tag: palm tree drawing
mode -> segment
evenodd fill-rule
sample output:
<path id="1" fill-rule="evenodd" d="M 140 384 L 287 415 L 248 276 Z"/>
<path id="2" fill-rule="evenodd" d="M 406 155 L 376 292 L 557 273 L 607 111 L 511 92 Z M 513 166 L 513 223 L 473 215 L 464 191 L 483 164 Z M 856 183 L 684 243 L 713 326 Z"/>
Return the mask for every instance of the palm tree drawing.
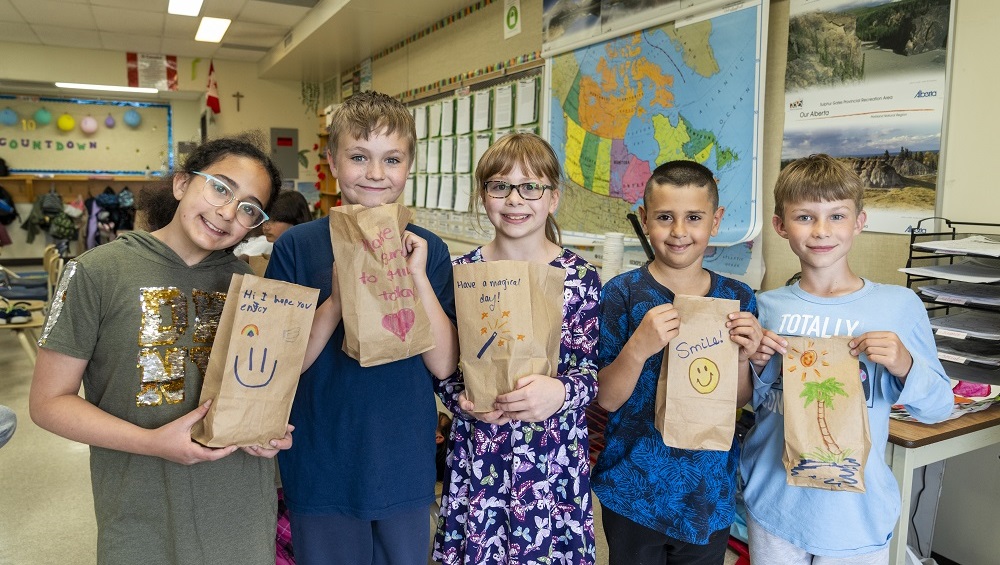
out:
<path id="1" fill-rule="evenodd" d="M 804 407 L 815 401 L 817 405 L 817 421 L 825 447 L 833 455 L 843 455 L 843 451 L 837 443 L 830 432 L 826 417 L 826 408 L 828 404 L 831 410 L 835 409 L 834 402 L 835 395 L 848 396 L 842 385 L 836 378 L 831 377 L 819 382 L 805 382 L 800 397 L 805 399 Z"/>

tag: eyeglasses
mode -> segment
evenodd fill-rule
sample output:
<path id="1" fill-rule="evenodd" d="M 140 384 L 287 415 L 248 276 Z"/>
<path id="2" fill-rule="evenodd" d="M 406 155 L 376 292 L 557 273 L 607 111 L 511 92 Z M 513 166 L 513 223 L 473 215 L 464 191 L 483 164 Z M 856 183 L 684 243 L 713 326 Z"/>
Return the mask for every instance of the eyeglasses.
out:
<path id="1" fill-rule="evenodd" d="M 209 174 L 193 170 L 193 174 L 204 177 L 206 182 L 202 191 L 203 196 L 208 203 L 216 207 L 226 206 L 236 199 L 235 192 L 221 180 Z M 240 201 L 237 208 L 236 219 L 239 224 L 248 229 L 256 228 L 269 219 L 269 217 L 258 204 L 248 201 Z"/>
<path id="2" fill-rule="evenodd" d="M 519 184 L 511 184 L 505 181 L 486 181 L 484 185 L 487 195 L 492 198 L 505 198 L 509 196 L 513 190 L 516 190 L 520 197 L 525 200 L 536 200 L 541 199 L 546 189 L 553 189 L 553 186 L 530 182 Z"/>

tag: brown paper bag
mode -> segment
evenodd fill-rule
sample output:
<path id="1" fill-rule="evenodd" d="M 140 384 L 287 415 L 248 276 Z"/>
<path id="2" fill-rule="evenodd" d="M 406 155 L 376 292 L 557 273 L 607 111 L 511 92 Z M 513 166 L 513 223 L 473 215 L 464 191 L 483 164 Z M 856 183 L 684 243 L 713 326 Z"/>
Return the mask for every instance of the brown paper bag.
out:
<path id="1" fill-rule="evenodd" d="M 249 275 L 233 275 L 206 370 L 199 404 L 213 398 L 212 404 L 205 418 L 192 428 L 193 440 L 211 447 L 255 445 L 269 447 L 269 440 L 284 437 L 314 315 L 319 291 L 311 288 Z"/>
<path id="2" fill-rule="evenodd" d="M 248 256 L 248 262 L 254 274 L 259 277 L 264 277 L 265 272 L 269 262 L 270 255 L 254 255 L 252 256 Z"/>
<path id="3" fill-rule="evenodd" d="M 531 262 L 502 260 L 458 265 L 454 267 L 456 311 L 460 350 L 460 368 L 463 373 L 467 396 L 479 412 L 492 411 L 496 396 L 514 391 L 517 379 L 532 374 L 555 376 L 558 366 L 563 309 L 564 269 Z"/>
<path id="4" fill-rule="evenodd" d="M 339 286 L 345 331 L 343 351 L 365 367 L 380 365 L 418 355 L 434 347 L 429 320 L 416 294 L 411 274 L 407 267 L 401 240 L 412 213 L 401 204 L 388 204 L 371 208 L 358 205 L 348 205 L 330 208 L 330 232 L 336 266 L 336 282 Z"/>
<path id="5" fill-rule="evenodd" d="M 682 449 L 727 451 L 731 448 L 735 432 L 736 406 L 738 383 L 738 346 L 730 339 L 728 330 L 725 326 L 728 314 L 739 311 L 740 303 L 736 300 L 679 295 L 672 302 L 680 315 L 679 335 L 670 341 L 665 351 L 656 393 L 655 424 L 666 445 Z"/>
<path id="6" fill-rule="evenodd" d="M 783 456 L 788 484 L 840 491 L 865 492 L 864 469 L 871 445 L 869 431 L 867 406 L 859 375 L 859 360 L 849 354 L 850 337 L 836 337 L 820 339 L 807 337 L 786 337 L 788 344 L 783 360 L 783 407 L 785 427 L 785 448 Z"/>

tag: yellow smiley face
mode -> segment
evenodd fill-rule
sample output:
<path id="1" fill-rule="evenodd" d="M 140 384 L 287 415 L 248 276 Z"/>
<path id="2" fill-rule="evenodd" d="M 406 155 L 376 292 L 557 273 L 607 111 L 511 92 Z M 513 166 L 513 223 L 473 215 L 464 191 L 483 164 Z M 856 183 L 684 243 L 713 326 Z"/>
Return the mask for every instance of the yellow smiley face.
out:
<path id="1" fill-rule="evenodd" d="M 717 387 L 720 381 L 720 372 L 716 363 L 707 358 L 698 358 L 692 362 L 689 368 L 689 379 L 694 389 L 701 394 L 708 394 L 714 391 Z"/>

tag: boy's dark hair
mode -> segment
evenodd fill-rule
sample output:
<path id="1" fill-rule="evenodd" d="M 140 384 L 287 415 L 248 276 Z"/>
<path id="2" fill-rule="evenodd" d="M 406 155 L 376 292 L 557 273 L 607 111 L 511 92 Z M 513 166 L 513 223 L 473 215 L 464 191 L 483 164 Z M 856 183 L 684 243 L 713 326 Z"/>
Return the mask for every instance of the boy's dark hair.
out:
<path id="1" fill-rule="evenodd" d="M 713 207 L 713 211 L 719 207 L 719 197 L 717 181 L 711 170 L 695 161 L 685 160 L 677 160 L 661 164 L 653 172 L 646 184 L 644 194 L 644 202 L 649 200 L 653 187 L 666 184 L 679 187 L 691 185 L 700 188 L 707 188 Z"/>
<path id="2" fill-rule="evenodd" d="M 339 136 L 345 133 L 356 139 L 369 139 L 370 134 L 383 132 L 387 135 L 396 134 L 406 139 L 410 161 L 414 158 L 416 135 L 415 122 L 409 110 L 398 100 L 380 92 L 367 91 L 357 93 L 349 97 L 334 111 L 328 130 L 328 149 L 331 155 L 336 152 Z"/>
<path id="3" fill-rule="evenodd" d="M 249 131 L 237 135 L 211 140 L 200 145 L 190 154 L 181 167 L 166 177 L 161 184 L 138 191 L 136 198 L 136 207 L 140 214 L 141 228 L 150 231 L 158 230 L 170 223 L 173 218 L 179 203 L 173 194 L 173 180 L 178 175 L 193 176 L 194 171 L 202 171 L 228 156 L 235 155 L 252 159 L 261 165 L 267 173 L 271 183 L 271 189 L 267 201 L 262 204 L 268 214 L 281 188 L 281 176 L 279 170 L 270 157 L 268 143 L 260 131 Z"/>
<path id="4" fill-rule="evenodd" d="M 270 220 L 284 222 L 292 225 L 296 225 L 312 220 L 312 215 L 308 203 L 303 195 L 297 191 L 289 190 L 282 190 L 274 200 L 269 213 Z"/>
<path id="5" fill-rule="evenodd" d="M 861 212 L 863 208 L 864 188 L 863 181 L 849 165 L 826 154 L 815 154 L 793 161 L 784 167 L 779 174 L 774 189 L 775 206 L 774 211 L 775 216 L 783 217 L 785 204 L 799 202 L 826 202 L 840 200 L 852 200 L 855 204 L 856 212 Z"/>
<path id="6" fill-rule="evenodd" d="M 549 179 L 553 184 L 553 190 L 559 190 L 561 182 L 561 169 L 558 158 L 550 144 L 536 134 L 528 133 L 512 133 L 502 137 L 490 146 L 482 156 L 475 170 L 475 181 L 480 200 L 487 198 L 485 191 L 485 182 L 494 176 L 509 173 L 515 165 L 520 165 L 525 173 Z M 548 240 L 561 246 L 561 232 L 553 215 L 548 213 L 545 228 L 545 235 Z M 474 201 L 472 206 L 479 220 L 480 208 Z"/>

